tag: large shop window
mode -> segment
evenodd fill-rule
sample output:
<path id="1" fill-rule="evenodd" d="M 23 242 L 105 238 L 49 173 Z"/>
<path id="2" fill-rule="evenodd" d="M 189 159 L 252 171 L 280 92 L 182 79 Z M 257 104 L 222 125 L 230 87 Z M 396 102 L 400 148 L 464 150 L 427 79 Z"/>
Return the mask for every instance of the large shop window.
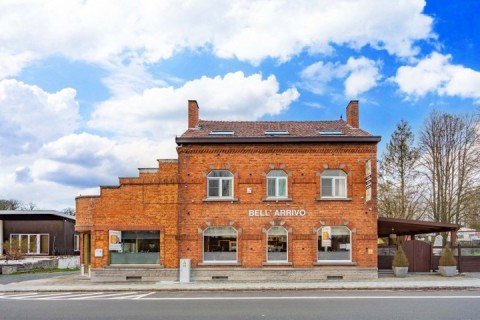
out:
<path id="1" fill-rule="evenodd" d="M 288 193 L 287 190 L 287 174 L 282 170 L 271 170 L 267 175 L 267 198 L 274 198 L 272 199 L 281 198 L 286 198 Z"/>
<path id="2" fill-rule="evenodd" d="M 208 174 L 207 179 L 207 198 L 217 199 L 222 198 L 233 198 L 233 174 L 227 170 L 213 170 Z"/>
<path id="3" fill-rule="evenodd" d="M 39 255 L 49 255 L 49 234 L 10 234 L 10 245 L 18 245 L 21 251 L 26 254 Z"/>
<path id="4" fill-rule="evenodd" d="M 341 226 L 333 226 L 331 227 L 323 227 L 319 229 L 318 234 L 318 262 L 333 261 L 337 261 L 351 262 L 351 231 L 347 227 Z"/>
<path id="5" fill-rule="evenodd" d="M 120 244 L 120 250 L 114 251 L 110 251 L 110 264 L 160 264 L 160 231 L 121 231 L 121 239 L 117 239 Z M 111 240 L 110 240 L 110 242 L 116 242 Z"/>
<path id="6" fill-rule="evenodd" d="M 268 230 L 267 235 L 267 262 L 288 262 L 288 234 L 287 230 L 283 227 L 279 226 L 273 226 Z"/>
<path id="7" fill-rule="evenodd" d="M 341 170 L 325 170 L 321 176 L 321 198 L 347 198 L 347 176 L 345 172 Z"/>
<path id="8" fill-rule="evenodd" d="M 222 263 L 231 262 L 237 262 L 237 231 L 232 227 L 208 227 L 204 232 L 204 249 L 203 258 L 204 262 Z"/>

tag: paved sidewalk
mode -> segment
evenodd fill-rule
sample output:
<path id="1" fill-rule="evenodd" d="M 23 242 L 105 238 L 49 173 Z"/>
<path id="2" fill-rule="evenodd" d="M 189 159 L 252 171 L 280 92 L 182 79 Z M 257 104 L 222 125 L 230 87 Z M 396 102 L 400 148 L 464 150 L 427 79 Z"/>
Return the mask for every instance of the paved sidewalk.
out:
<path id="1" fill-rule="evenodd" d="M 0 285 L 0 292 L 28 292 L 32 291 L 39 292 L 84 291 L 202 291 L 235 291 L 264 290 L 313 290 L 317 289 L 324 290 L 430 290 L 434 289 L 445 290 L 461 289 L 468 290 L 480 290 L 480 273 L 464 274 L 454 277 L 448 278 L 435 274 L 410 274 L 407 278 L 383 277 L 374 280 L 354 281 L 337 280 L 333 281 L 309 282 L 240 282 L 218 281 L 185 283 L 171 282 L 154 282 L 146 283 L 138 282 L 116 283 L 93 283 L 87 277 L 83 277 L 78 274 L 67 275 L 50 278 L 11 283 Z"/>

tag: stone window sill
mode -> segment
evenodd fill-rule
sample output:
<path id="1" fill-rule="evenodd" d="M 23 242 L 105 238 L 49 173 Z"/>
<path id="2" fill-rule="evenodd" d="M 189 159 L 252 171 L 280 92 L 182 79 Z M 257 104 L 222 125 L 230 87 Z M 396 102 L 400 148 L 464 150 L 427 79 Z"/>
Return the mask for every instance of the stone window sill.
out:
<path id="1" fill-rule="evenodd" d="M 319 196 L 316 199 L 316 201 L 352 201 L 352 198 L 323 198 Z"/>
<path id="2" fill-rule="evenodd" d="M 292 202 L 293 200 L 293 199 L 289 197 L 287 198 L 278 198 L 268 197 L 263 199 L 264 202 Z"/>
<path id="3" fill-rule="evenodd" d="M 294 264 L 291 262 L 263 262 L 262 265 L 265 266 L 291 266 Z"/>
<path id="4" fill-rule="evenodd" d="M 314 261 L 314 266 L 355 266 L 358 264 L 355 262 L 344 262 L 340 261 L 338 262 L 334 261 L 328 262 L 330 261 L 323 261 L 325 262 L 319 261 L 315 262 Z"/>
<path id="5" fill-rule="evenodd" d="M 232 202 L 230 203 L 238 202 L 238 198 L 206 198 L 202 200 L 204 201 L 202 202 Z"/>
<path id="6" fill-rule="evenodd" d="M 210 267 L 221 266 L 219 267 L 226 266 L 242 266 L 242 264 L 238 262 L 201 262 L 197 264 L 199 265 L 197 266 L 204 267 Z"/>

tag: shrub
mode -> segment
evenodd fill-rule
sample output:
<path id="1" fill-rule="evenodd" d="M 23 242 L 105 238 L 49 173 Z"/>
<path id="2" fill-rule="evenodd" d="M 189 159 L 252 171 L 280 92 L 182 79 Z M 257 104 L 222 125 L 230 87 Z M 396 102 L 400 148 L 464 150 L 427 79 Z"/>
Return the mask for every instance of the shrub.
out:
<path id="1" fill-rule="evenodd" d="M 456 266 L 456 261 L 452 252 L 449 246 L 447 245 L 442 250 L 439 262 L 439 266 Z"/>
<path id="2" fill-rule="evenodd" d="M 11 241 L 5 241 L 3 246 L 5 253 L 6 260 L 19 260 L 23 258 L 24 256 L 24 252 L 27 252 L 27 248 L 26 244 L 22 244 L 21 248 L 18 240 L 13 240 Z"/>
<path id="3" fill-rule="evenodd" d="M 393 259 L 392 266 L 393 267 L 408 267 L 409 265 L 409 263 L 402 246 L 399 246 Z"/>

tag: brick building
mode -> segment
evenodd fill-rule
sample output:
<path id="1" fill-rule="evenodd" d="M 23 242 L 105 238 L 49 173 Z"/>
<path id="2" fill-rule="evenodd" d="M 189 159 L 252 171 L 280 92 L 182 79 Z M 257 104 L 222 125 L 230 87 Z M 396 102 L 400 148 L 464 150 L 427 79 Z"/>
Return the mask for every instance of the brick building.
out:
<path id="1" fill-rule="evenodd" d="M 91 267 L 93 279 L 177 279 L 179 258 L 191 259 L 193 279 L 227 278 L 231 280 L 256 279 L 325 279 L 329 277 L 350 279 L 377 277 L 376 154 L 380 137 L 374 136 L 359 128 L 358 101 L 351 101 L 346 108 L 346 120 L 324 121 L 259 121 L 253 122 L 207 121 L 199 119 L 199 109 L 196 101 L 188 101 L 188 130 L 181 136 L 176 138 L 178 160 L 160 160 L 158 169 L 140 169 L 139 178 L 120 178 L 120 186 L 101 188 L 100 197 L 77 196 L 77 231 L 81 232 L 82 264 Z"/>

